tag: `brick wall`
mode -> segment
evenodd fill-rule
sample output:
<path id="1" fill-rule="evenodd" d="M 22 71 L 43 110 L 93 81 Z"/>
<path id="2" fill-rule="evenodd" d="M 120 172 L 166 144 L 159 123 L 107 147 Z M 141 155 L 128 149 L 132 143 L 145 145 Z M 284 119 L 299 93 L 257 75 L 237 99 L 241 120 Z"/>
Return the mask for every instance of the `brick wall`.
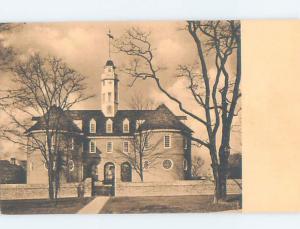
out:
<path id="1" fill-rule="evenodd" d="M 0 200 L 26 199 L 45 199 L 49 198 L 48 195 L 48 186 L 45 184 L 0 184 Z M 58 195 L 60 197 L 58 198 L 69 197 L 77 197 L 78 195 L 78 191 L 79 183 L 64 183 L 66 184 L 62 184 Z M 89 178 L 84 181 L 85 192 L 84 196 L 87 197 L 87 196 L 91 196 L 91 179 Z"/>
<path id="2" fill-rule="evenodd" d="M 48 184 L 48 171 L 45 167 L 44 158 L 40 150 L 29 151 L 28 148 L 27 157 L 27 184 Z M 71 171 L 67 169 L 64 171 L 64 175 L 62 175 L 62 180 L 67 180 L 67 177 L 73 180 L 68 180 L 72 182 L 77 182 L 83 179 L 82 169 L 82 141 L 80 136 L 75 135 L 71 137 L 75 138 L 74 139 L 74 150 L 70 150 L 68 154 L 69 160 L 72 160 L 74 163 L 74 169 Z M 41 141 L 45 141 L 46 137 L 44 133 L 35 133 L 35 137 Z M 62 139 L 61 146 L 64 147 L 64 142 Z M 29 143 L 31 144 L 32 141 L 29 137 Z"/>
<path id="3" fill-rule="evenodd" d="M 156 146 L 154 151 L 146 155 L 150 158 L 156 158 L 153 160 L 149 159 L 152 162 L 148 169 L 144 171 L 144 182 L 169 181 L 184 180 L 184 170 L 183 166 L 184 156 L 184 136 L 180 132 L 166 131 L 158 131 L 150 134 L 149 140 L 149 144 Z M 96 139 L 97 148 L 101 153 L 101 161 L 98 166 L 98 179 L 103 181 L 104 177 L 104 167 L 106 163 L 110 162 L 115 165 L 115 175 L 117 180 L 120 180 L 121 174 L 121 163 L 129 161 L 126 157 L 119 152 L 123 150 L 123 141 L 129 141 L 128 138 L 108 138 L 100 138 Z M 166 134 L 171 136 L 171 148 L 164 148 L 164 144 L 163 139 Z M 163 168 L 163 161 L 167 159 L 171 160 L 173 163 L 172 168 L 167 170 Z M 113 142 L 113 153 L 106 153 L 106 144 L 109 140 Z M 134 169 L 132 171 L 132 182 L 139 182 L 140 178 Z M 129 142 L 129 150 L 133 150 L 133 146 Z M 147 161 L 147 156 L 143 159 Z"/>
<path id="4" fill-rule="evenodd" d="M 169 182 L 159 183 L 155 182 L 135 183 L 117 183 L 116 188 L 116 196 L 159 196 L 194 195 L 207 195 L 214 194 L 214 185 L 212 181 L 206 180 L 199 180 L 195 181 L 183 181 Z M 242 180 L 227 180 L 227 194 L 241 194 L 242 190 L 241 189 L 242 184 Z"/>

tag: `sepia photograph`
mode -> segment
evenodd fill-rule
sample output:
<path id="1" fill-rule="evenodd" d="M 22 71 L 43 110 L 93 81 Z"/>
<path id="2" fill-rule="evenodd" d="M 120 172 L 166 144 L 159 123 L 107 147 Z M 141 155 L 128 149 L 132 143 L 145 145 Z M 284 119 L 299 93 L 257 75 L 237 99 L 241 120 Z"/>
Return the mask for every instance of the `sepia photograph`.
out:
<path id="1" fill-rule="evenodd" d="M 202 20 L 198 21 L 146 21 L 19 23 L 0 23 L 0 214 L 61 214 L 176 213 L 241 212 L 243 207 L 242 194 L 242 112 L 241 69 L 242 62 L 241 45 L 241 25 L 239 20 Z"/>

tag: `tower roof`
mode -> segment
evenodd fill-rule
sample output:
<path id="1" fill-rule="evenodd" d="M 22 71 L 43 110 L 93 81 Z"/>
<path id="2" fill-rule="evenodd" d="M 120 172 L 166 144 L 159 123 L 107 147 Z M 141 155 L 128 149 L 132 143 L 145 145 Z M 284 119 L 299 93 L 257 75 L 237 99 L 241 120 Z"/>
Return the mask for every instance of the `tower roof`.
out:
<path id="1" fill-rule="evenodd" d="M 114 64 L 112 60 L 107 60 L 105 67 L 106 66 L 113 66 L 111 67 L 115 68 Z"/>

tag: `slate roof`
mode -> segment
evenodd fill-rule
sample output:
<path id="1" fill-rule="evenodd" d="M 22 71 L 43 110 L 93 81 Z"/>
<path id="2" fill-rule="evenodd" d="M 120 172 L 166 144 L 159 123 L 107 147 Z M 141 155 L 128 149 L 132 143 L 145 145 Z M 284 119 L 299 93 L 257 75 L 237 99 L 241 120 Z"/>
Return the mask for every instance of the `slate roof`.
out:
<path id="1" fill-rule="evenodd" d="M 118 110 L 115 116 L 111 118 L 105 117 L 101 110 L 70 110 L 65 112 L 64 119 L 67 123 L 63 122 L 62 129 L 68 131 L 77 132 L 81 131 L 72 120 L 82 120 L 82 132 L 89 136 L 117 136 L 132 135 L 136 130 L 136 121 L 139 120 L 145 120 L 145 121 L 141 128 L 146 129 L 174 129 L 188 132 L 192 132 L 192 130 L 179 120 L 185 119 L 185 116 L 177 116 L 172 113 L 163 103 L 157 109 L 153 110 Z M 110 118 L 113 122 L 113 133 L 106 133 L 106 121 Z M 42 129 L 43 127 L 42 123 L 40 118 L 34 118 L 34 120 L 38 120 L 36 124 L 27 131 Z M 93 118 L 96 122 L 96 133 L 89 133 L 89 123 Z M 129 121 L 129 133 L 123 133 L 123 121 L 127 118 Z"/>
<path id="2" fill-rule="evenodd" d="M 71 117 L 67 114 L 61 109 L 61 108 L 54 106 L 50 108 L 49 113 L 50 120 L 49 123 L 50 128 L 48 129 L 57 129 L 58 126 L 60 128 L 57 130 L 62 130 L 64 131 L 81 133 L 81 131 L 78 127 L 73 121 Z M 37 130 L 43 130 L 46 128 L 46 124 L 45 120 L 40 117 L 36 118 L 36 117 L 32 119 L 37 121 L 34 125 L 27 130 L 26 133 Z"/>

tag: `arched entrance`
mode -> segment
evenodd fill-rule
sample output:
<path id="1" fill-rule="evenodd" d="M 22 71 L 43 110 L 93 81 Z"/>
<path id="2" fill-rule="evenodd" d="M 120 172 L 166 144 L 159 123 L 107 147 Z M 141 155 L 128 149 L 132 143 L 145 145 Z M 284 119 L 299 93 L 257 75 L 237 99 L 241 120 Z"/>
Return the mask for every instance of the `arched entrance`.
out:
<path id="1" fill-rule="evenodd" d="M 111 162 L 107 162 L 104 166 L 104 183 L 107 184 L 113 184 L 113 183 L 115 176 L 115 165 Z"/>
<path id="2" fill-rule="evenodd" d="M 127 162 L 125 162 L 121 164 L 121 181 L 124 182 L 131 182 L 132 180 L 132 170 L 131 165 Z"/>

